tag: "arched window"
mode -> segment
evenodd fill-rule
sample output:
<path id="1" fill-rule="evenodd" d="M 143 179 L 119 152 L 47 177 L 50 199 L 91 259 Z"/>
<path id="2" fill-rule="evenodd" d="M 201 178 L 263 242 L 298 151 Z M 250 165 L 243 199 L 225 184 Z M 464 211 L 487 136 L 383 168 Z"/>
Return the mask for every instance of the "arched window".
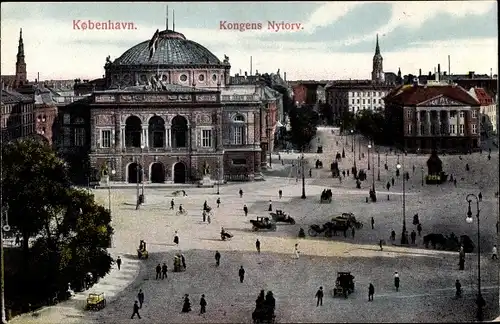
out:
<path id="1" fill-rule="evenodd" d="M 246 129 L 245 120 L 244 116 L 238 114 L 238 115 L 234 116 L 233 120 L 232 131 L 232 137 L 231 141 L 233 145 L 244 145 L 245 143 L 245 133 Z"/>

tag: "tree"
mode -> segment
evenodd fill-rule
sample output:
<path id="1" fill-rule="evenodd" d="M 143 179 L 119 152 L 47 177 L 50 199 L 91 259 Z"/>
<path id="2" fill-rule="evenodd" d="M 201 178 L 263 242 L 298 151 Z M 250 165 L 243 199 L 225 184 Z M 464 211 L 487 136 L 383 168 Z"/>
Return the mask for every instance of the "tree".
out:
<path id="1" fill-rule="evenodd" d="M 290 111 L 290 120 L 291 132 L 290 136 L 292 143 L 302 150 L 304 150 L 308 144 L 309 144 L 316 134 L 317 128 L 319 121 L 319 116 L 317 112 L 313 110 L 311 106 L 303 106 L 300 108 L 295 108 Z"/>
<path id="2" fill-rule="evenodd" d="M 319 103 L 319 109 L 318 109 L 321 115 L 322 119 L 326 120 L 327 124 L 329 125 L 333 125 L 334 121 L 333 109 L 332 108 L 328 103 Z"/>
<path id="3" fill-rule="evenodd" d="M 384 142 L 387 128 L 385 118 L 383 114 L 379 112 L 374 112 L 370 110 L 362 110 L 356 117 L 355 124 L 358 131 L 363 134 L 367 137 L 373 139 L 376 143 L 380 143 Z"/>
<path id="4" fill-rule="evenodd" d="M 353 112 L 346 112 L 342 115 L 341 124 L 341 131 L 349 131 L 355 128 L 356 128 L 356 118 Z"/>

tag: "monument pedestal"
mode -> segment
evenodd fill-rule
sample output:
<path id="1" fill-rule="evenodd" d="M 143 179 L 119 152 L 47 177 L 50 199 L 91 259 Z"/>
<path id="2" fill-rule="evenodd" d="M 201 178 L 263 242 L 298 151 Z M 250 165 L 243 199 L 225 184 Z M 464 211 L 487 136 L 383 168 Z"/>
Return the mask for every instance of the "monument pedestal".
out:
<path id="1" fill-rule="evenodd" d="M 108 176 L 104 176 L 100 179 L 99 186 L 102 187 L 108 187 L 110 184 L 110 177 Z"/>
<path id="2" fill-rule="evenodd" d="M 212 181 L 209 175 L 205 175 L 201 181 L 199 183 L 199 187 L 214 187 L 214 181 Z"/>

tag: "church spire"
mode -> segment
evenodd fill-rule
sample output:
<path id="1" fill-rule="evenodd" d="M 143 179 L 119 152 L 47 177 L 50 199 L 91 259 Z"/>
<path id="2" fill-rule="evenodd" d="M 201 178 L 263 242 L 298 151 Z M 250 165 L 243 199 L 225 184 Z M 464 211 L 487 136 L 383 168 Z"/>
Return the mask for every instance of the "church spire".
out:
<path id="1" fill-rule="evenodd" d="M 18 62 L 21 57 L 24 62 L 24 47 L 22 35 L 22 27 L 20 30 L 19 42 L 18 49 L 18 55 L 17 53 L 18 60 Z"/>
<path id="2" fill-rule="evenodd" d="M 18 50 L 17 56 L 16 67 L 16 73 L 15 86 L 18 87 L 27 82 L 27 73 L 25 59 L 24 46 L 22 34 L 22 29 L 21 27 L 20 32 Z"/>
<path id="3" fill-rule="evenodd" d="M 380 55 L 380 49 L 379 45 L 378 34 L 376 36 L 376 44 L 375 55 Z"/>

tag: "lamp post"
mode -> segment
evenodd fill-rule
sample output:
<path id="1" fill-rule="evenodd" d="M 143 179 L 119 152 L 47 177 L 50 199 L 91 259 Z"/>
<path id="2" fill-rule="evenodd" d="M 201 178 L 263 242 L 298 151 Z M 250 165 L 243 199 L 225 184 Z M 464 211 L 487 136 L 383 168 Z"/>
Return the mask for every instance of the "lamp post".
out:
<path id="1" fill-rule="evenodd" d="M 424 167 L 421 167 L 421 185 L 424 186 Z"/>
<path id="2" fill-rule="evenodd" d="M 378 158 L 378 166 L 377 171 L 378 169 L 377 177 L 377 181 L 380 181 L 380 152 L 377 152 Z"/>
<path id="3" fill-rule="evenodd" d="M 361 139 L 362 138 L 358 137 L 358 149 L 359 153 L 358 151 L 359 160 L 361 161 Z"/>
<path id="4" fill-rule="evenodd" d="M 117 173 L 116 172 L 113 168 L 112 170 L 111 167 L 110 163 L 108 161 L 108 170 L 111 169 L 110 173 L 109 175 L 108 173 L 108 209 L 111 215 L 111 186 L 110 179 L 111 181 L 110 175 L 114 175 L 113 176 Z"/>
<path id="5" fill-rule="evenodd" d="M 405 209 L 405 178 L 404 176 L 402 177 L 403 187 L 402 205 L 403 211 L 403 222 L 402 229 L 401 244 L 408 244 L 407 239 L 406 232 L 406 228 Z M 401 169 L 401 171 L 404 175 L 404 160 L 402 165 L 398 163 L 396 167 L 397 167 L 398 170 Z"/>
<path id="6" fill-rule="evenodd" d="M 350 130 L 352 141 L 351 151 L 354 153 L 355 152 L 354 149 L 354 132 L 352 129 Z M 355 153 L 354 155 L 354 161 L 355 159 Z M 346 137 L 346 141 L 347 143 L 347 139 Z"/>
<path id="7" fill-rule="evenodd" d="M 468 203 L 468 208 L 466 220 L 467 224 L 472 224 L 473 220 L 471 207 L 471 203 L 475 200 L 477 213 L 476 212 L 477 224 L 477 237 L 478 251 L 477 255 L 478 269 L 478 281 L 477 310 L 477 316 L 478 320 L 482 320 L 482 310 L 483 304 L 482 304 L 481 281 L 481 271 L 480 256 L 481 252 L 480 237 L 480 212 L 479 201 L 478 197 L 474 194 L 469 194 L 466 196 L 466 200 Z"/>
<path id="8" fill-rule="evenodd" d="M 370 151 L 372 147 L 372 145 L 370 144 L 368 144 L 368 150 L 367 152 L 368 156 L 367 154 L 368 160 L 368 165 L 367 169 L 370 170 Z"/>
<path id="9" fill-rule="evenodd" d="M 344 129 L 345 138 L 345 145 L 348 146 L 348 133 L 345 133 L 346 132 Z M 351 131 L 352 133 L 352 130 Z"/>
<path id="10" fill-rule="evenodd" d="M 5 281 L 4 261 L 3 240 L 3 231 L 7 232 L 10 231 L 10 227 L 8 224 L 8 209 L 6 206 L 0 215 L 0 243 L 1 261 L 0 259 L 1 266 L 0 270 L 1 280 L 1 294 L 0 298 L 1 306 L 1 320 L 2 324 L 7 322 L 6 316 L 5 301 L 4 287 Z M 4 213 L 5 215 L 5 225 L 4 222 Z"/>
<path id="11" fill-rule="evenodd" d="M 301 157 L 302 173 L 302 192 L 301 199 L 306 199 L 305 186 L 305 162 L 304 155 L 303 152 Z"/>
<path id="12" fill-rule="evenodd" d="M 372 167 L 372 190 L 375 194 L 375 184 L 374 167 Z M 370 143 L 368 146 L 368 162 L 370 162 L 370 156 L 369 154 L 372 147 L 372 146 Z M 373 155 L 372 153 L 372 157 L 373 159 Z"/>
<path id="13" fill-rule="evenodd" d="M 215 194 L 219 195 L 220 193 L 220 161 L 218 161 L 217 164 L 217 193 Z"/>
<path id="14" fill-rule="evenodd" d="M 351 130 L 352 138 L 352 144 L 353 160 L 353 164 L 354 162 L 353 168 L 356 169 L 356 159 L 355 142 L 355 137 L 353 133 L 353 130 Z"/>
<path id="15" fill-rule="evenodd" d="M 142 168 L 141 169 L 141 174 L 142 192 L 141 191 L 142 199 L 142 203 L 146 202 L 145 201 L 145 178 L 144 180 L 145 175 L 144 158 L 144 148 L 145 148 L 144 144 L 142 145 L 141 146 L 141 164 Z"/>

